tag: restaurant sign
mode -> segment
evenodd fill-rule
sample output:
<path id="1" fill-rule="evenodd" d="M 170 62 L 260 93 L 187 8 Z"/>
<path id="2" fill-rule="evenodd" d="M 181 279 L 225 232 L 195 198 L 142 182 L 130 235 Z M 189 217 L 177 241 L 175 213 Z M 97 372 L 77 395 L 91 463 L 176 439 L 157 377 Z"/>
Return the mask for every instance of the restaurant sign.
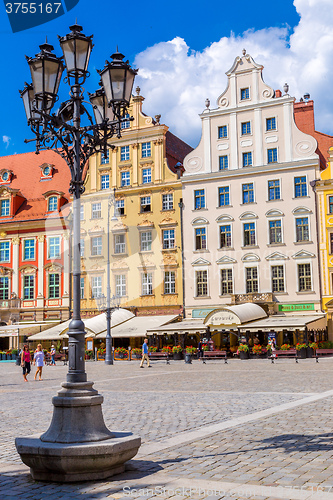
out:
<path id="1" fill-rule="evenodd" d="M 315 310 L 314 304 L 312 303 L 305 303 L 303 304 L 279 304 L 279 311 L 283 312 L 302 311 L 311 311 Z"/>
<path id="2" fill-rule="evenodd" d="M 209 317 L 203 322 L 207 325 L 212 326 L 222 326 L 226 325 L 228 326 L 233 325 L 237 325 L 241 324 L 240 320 L 238 316 L 232 312 L 227 310 L 218 310 L 209 315 Z"/>

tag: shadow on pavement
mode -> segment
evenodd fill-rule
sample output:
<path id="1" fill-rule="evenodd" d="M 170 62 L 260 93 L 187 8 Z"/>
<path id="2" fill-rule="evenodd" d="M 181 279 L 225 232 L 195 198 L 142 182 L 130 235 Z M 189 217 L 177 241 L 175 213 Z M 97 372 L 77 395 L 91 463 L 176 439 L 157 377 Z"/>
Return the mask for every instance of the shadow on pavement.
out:
<path id="1" fill-rule="evenodd" d="M 323 433 L 316 435 L 294 434 L 285 434 L 279 435 L 269 438 L 263 439 L 262 443 L 269 445 L 261 448 L 255 448 L 258 450 L 283 448 L 287 454 L 295 451 L 302 452 L 309 452 L 313 451 L 315 452 L 322 451 L 326 452 L 333 451 L 333 433 Z"/>

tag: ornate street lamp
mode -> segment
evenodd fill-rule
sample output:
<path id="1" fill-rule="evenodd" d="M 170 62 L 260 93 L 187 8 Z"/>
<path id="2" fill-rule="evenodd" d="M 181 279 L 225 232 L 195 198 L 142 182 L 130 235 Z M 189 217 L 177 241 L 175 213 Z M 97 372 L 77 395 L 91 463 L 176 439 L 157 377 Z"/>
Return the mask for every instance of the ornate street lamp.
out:
<path id="1" fill-rule="evenodd" d="M 136 71 L 115 54 L 114 61 L 106 64 L 102 77 L 102 88 L 95 93 L 96 98 L 106 94 L 107 104 L 103 103 L 102 118 L 97 118 L 96 112 L 100 104 L 92 99 L 96 123 L 86 108 L 82 86 L 88 75 L 88 64 L 92 46 L 92 36 L 84 36 L 81 26 L 75 24 L 68 35 L 59 38 L 64 56 L 59 58 L 52 53 L 53 47 L 46 42 L 40 46 L 41 52 L 33 58 L 27 58 L 32 78 L 32 84 L 25 87 L 21 94 L 25 107 L 28 123 L 36 137 L 36 154 L 42 149 L 52 149 L 65 160 L 71 171 L 70 191 L 73 195 L 73 317 L 69 325 L 68 373 L 67 378 L 57 396 L 53 398 L 54 414 L 49 429 L 39 437 L 16 438 L 16 446 L 24 463 L 29 465 L 33 479 L 64 482 L 101 479 L 123 471 L 125 462 L 136 455 L 142 440 L 128 433 L 112 433 L 105 426 L 101 406 L 103 399 L 87 380 L 85 369 L 85 331 L 80 312 L 80 196 L 84 191 L 82 175 L 84 167 L 90 156 L 107 149 L 109 139 L 120 134 L 121 126 L 129 101 Z M 58 97 L 58 91 L 62 73 L 66 67 L 67 79 L 71 89 L 70 99 L 61 104 L 58 113 L 50 113 Z M 106 83 L 111 87 L 111 97 L 105 87 Z M 86 118 L 87 126 L 82 123 L 81 116 Z M 117 93 L 118 87 L 123 90 Z"/>

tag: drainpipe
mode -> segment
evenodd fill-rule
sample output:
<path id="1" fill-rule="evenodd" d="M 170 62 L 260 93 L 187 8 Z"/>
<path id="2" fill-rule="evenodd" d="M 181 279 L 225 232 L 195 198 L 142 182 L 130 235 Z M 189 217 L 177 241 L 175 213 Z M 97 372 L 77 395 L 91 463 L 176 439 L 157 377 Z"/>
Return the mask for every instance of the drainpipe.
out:
<path id="1" fill-rule="evenodd" d="M 183 198 L 181 198 L 178 204 L 178 205 L 180 209 L 180 218 L 181 238 L 181 252 L 182 272 L 182 293 L 183 313 L 183 318 L 184 320 L 186 315 L 185 310 L 185 277 L 184 272 L 185 274 L 184 267 L 184 245 L 183 224 L 183 209 L 184 207 Z"/>
<path id="2" fill-rule="evenodd" d="M 317 236 L 317 242 L 318 264 L 318 268 L 319 284 L 320 290 L 319 288 L 320 302 L 320 309 L 324 314 L 322 303 L 322 279 L 321 275 L 320 254 L 320 245 L 319 243 L 320 231 L 318 231 L 319 225 L 318 208 L 317 197 L 316 188 L 316 184 L 319 179 L 315 179 L 315 180 L 310 181 L 310 186 L 311 186 L 314 193 L 315 199 L 315 216 L 316 220 Z"/>

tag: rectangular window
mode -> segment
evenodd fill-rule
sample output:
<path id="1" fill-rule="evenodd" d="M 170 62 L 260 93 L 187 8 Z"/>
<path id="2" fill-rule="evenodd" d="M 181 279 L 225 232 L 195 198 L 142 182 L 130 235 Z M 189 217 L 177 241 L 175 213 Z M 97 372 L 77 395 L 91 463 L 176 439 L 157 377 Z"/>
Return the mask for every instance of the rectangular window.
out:
<path id="1" fill-rule="evenodd" d="M 249 99 L 249 88 L 244 88 L 242 89 L 241 90 L 241 100 Z"/>
<path id="2" fill-rule="evenodd" d="M 165 271 L 164 274 L 164 294 L 174 294 L 175 292 L 175 272 L 173 271 Z"/>
<path id="3" fill-rule="evenodd" d="M 60 237 L 50 237 L 49 240 L 49 259 L 53 259 L 61 257 L 60 256 Z"/>
<path id="4" fill-rule="evenodd" d="M 245 122 L 241 123 L 241 134 L 244 135 L 251 134 L 251 125 L 250 121 Z"/>
<path id="5" fill-rule="evenodd" d="M 195 231 L 195 249 L 198 250 L 206 249 L 206 228 L 196 228 Z"/>
<path id="6" fill-rule="evenodd" d="M 50 299 L 59 298 L 60 296 L 60 275 L 58 274 L 49 274 L 49 297 Z"/>
<path id="7" fill-rule="evenodd" d="M 1 216 L 9 216 L 10 214 L 10 200 L 8 199 L 1 201 Z"/>
<path id="8" fill-rule="evenodd" d="M 312 286 L 311 283 L 311 269 L 310 264 L 300 264 L 299 263 L 298 268 L 299 292 L 300 291 L 311 291 Z"/>
<path id="9" fill-rule="evenodd" d="M 94 256 L 101 255 L 102 253 L 102 237 L 100 236 L 96 237 L 91 238 L 91 255 Z"/>
<path id="10" fill-rule="evenodd" d="M 252 152 L 246 152 L 242 154 L 243 163 L 243 167 L 253 166 L 252 165 Z"/>
<path id="11" fill-rule="evenodd" d="M 142 158 L 151 157 L 151 143 L 149 142 L 144 142 L 146 143 L 142 143 L 141 151 L 142 153 Z"/>
<path id="12" fill-rule="evenodd" d="M 98 277 L 92 277 L 91 280 L 92 298 L 96 299 L 102 295 L 102 277 L 100 276 L 96 276 Z"/>
<path id="13" fill-rule="evenodd" d="M 301 218 L 296 218 L 296 241 L 299 242 L 305 241 L 309 241 L 309 224 L 308 217 L 305 217 Z"/>
<path id="14" fill-rule="evenodd" d="M 8 300 L 9 296 L 9 278 L 7 277 L 0 277 L 0 299 L 3 300 Z"/>
<path id="15" fill-rule="evenodd" d="M 6 241 L 4 242 L 0 242 L 0 261 L 3 262 L 9 262 L 10 260 L 10 242 Z"/>
<path id="16" fill-rule="evenodd" d="M 125 120 L 123 121 L 121 121 L 121 129 L 125 129 L 130 128 L 130 122 L 129 118 L 130 118 L 129 114 L 126 114 L 125 116 Z"/>
<path id="17" fill-rule="evenodd" d="M 328 212 L 329 214 L 333 214 L 333 196 L 329 196 L 328 199 Z"/>
<path id="18" fill-rule="evenodd" d="M 23 296 L 24 300 L 29 300 L 34 299 L 34 276 L 30 275 L 23 277 Z"/>
<path id="19" fill-rule="evenodd" d="M 302 176 L 300 177 L 296 177 L 294 178 L 295 194 L 295 198 L 299 197 L 303 197 L 307 196 L 307 191 L 306 176 Z"/>
<path id="20" fill-rule="evenodd" d="M 142 170 L 142 184 L 151 183 L 151 168 L 146 168 Z"/>
<path id="21" fill-rule="evenodd" d="M 173 210 L 173 194 L 171 193 L 167 194 L 163 194 L 162 197 L 162 210 Z"/>
<path id="22" fill-rule="evenodd" d="M 116 293 L 116 297 L 122 297 L 126 296 L 126 275 L 115 275 Z"/>
<path id="23" fill-rule="evenodd" d="M 101 188 L 102 190 L 107 189 L 109 189 L 110 186 L 109 181 L 109 174 L 104 174 L 102 175 L 101 176 Z"/>
<path id="24" fill-rule="evenodd" d="M 140 211 L 141 213 L 146 212 L 151 212 L 151 197 L 149 196 L 145 196 L 140 198 Z"/>
<path id="25" fill-rule="evenodd" d="M 153 294 L 152 277 L 152 273 L 142 273 L 142 295 L 151 295 Z"/>
<path id="26" fill-rule="evenodd" d="M 208 272 L 205 270 L 201 271 L 196 271 L 196 295 L 197 297 L 202 296 L 207 296 L 208 294 Z"/>
<path id="27" fill-rule="evenodd" d="M 282 227 L 281 220 L 272 220 L 270 221 L 269 222 L 269 243 L 272 244 L 277 243 L 281 243 L 282 241 Z"/>
<path id="28" fill-rule="evenodd" d="M 219 157 L 219 170 L 224 170 L 228 169 L 228 156 L 226 155 Z"/>
<path id="29" fill-rule="evenodd" d="M 218 191 L 219 197 L 219 206 L 228 206 L 230 205 L 229 186 L 224 186 L 226 187 L 219 187 L 219 193 Z"/>
<path id="30" fill-rule="evenodd" d="M 277 148 L 272 148 L 267 150 L 267 160 L 268 164 L 271 163 L 276 163 L 277 161 Z"/>
<path id="31" fill-rule="evenodd" d="M 125 236 L 125 234 L 116 234 L 114 237 L 115 252 L 116 254 L 125 253 L 126 249 Z"/>
<path id="32" fill-rule="evenodd" d="M 255 229 L 255 223 L 245 223 L 243 224 L 244 232 L 244 246 L 252 246 L 256 244 Z"/>
<path id="33" fill-rule="evenodd" d="M 253 183 L 249 183 L 247 184 L 243 184 L 242 187 L 242 202 L 243 204 L 252 203 L 254 202 L 254 185 Z"/>
<path id="34" fill-rule="evenodd" d="M 220 226 L 220 248 L 229 247 L 231 247 L 231 225 L 224 225 Z"/>
<path id="35" fill-rule="evenodd" d="M 109 164 L 109 151 L 111 150 L 107 149 L 106 151 L 106 155 L 105 157 L 104 153 L 105 152 L 101 153 L 101 164 Z"/>
<path id="36" fill-rule="evenodd" d="M 122 200 L 116 200 L 116 212 L 118 216 L 121 216 L 125 214 L 124 205 L 124 199 L 120 199 Z"/>
<path id="37" fill-rule="evenodd" d="M 162 230 L 163 249 L 170 249 L 175 247 L 175 230 L 173 229 Z"/>
<path id="38" fill-rule="evenodd" d="M 283 266 L 279 265 L 277 266 L 272 266 L 271 268 L 272 282 L 272 292 L 284 292 L 284 270 Z"/>
<path id="39" fill-rule="evenodd" d="M 121 187 L 125 187 L 130 186 L 130 172 L 128 171 L 124 171 L 126 172 L 121 172 Z"/>
<path id="40" fill-rule="evenodd" d="M 80 299 L 84 299 L 85 295 L 85 279 L 86 278 L 82 277 L 80 279 Z"/>
<path id="41" fill-rule="evenodd" d="M 148 232 L 142 232 L 140 233 L 141 239 L 140 237 L 141 245 L 141 251 L 151 251 L 152 237 L 152 232 L 150 231 L 146 231 Z"/>
<path id="42" fill-rule="evenodd" d="M 330 254 L 333 254 L 333 233 L 330 233 Z"/>
<path id="43" fill-rule="evenodd" d="M 268 181 L 268 195 L 269 201 L 276 200 L 280 199 L 280 180 L 271 180 L 273 181 Z"/>
<path id="44" fill-rule="evenodd" d="M 205 193 L 204 189 L 199 189 L 201 190 L 195 190 L 194 193 L 194 206 L 195 210 L 202 209 L 206 208 L 205 207 Z"/>
<path id="45" fill-rule="evenodd" d="M 85 247 L 85 241 L 82 237 L 80 240 L 80 256 L 81 258 L 84 257 Z"/>
<path id="46" fill-rule="evenodd" d="M 98 203 L 93 203 L 92 206 L 92 219 L 102 218 L 101 217 L 101 204 L 100 202 Z"/>
<path id="47" fill-rule="evenodd" d="M 84 206 L 82 203 L 80 206 L 80 219 L 81 221 L 84 220 Z"/>
<path id="48" fill-rule="evenodd" d="M 58 207 L 58 198 L 55 196 L 51 196 L 48 200 L 48 211 L 57 211 Z"/>
<path id="49" fill-rule="evenodd" d="M 258 292 L 258 272 L 256 267 L 252 267 L 254 268 L 246 268 L 246 293 L 251 293 Z"/>
<path id="50" fill-rule="evenodd" d="M 221 126 L 219 126 L 218 129 L 218 139 L 225 138 L 227 138 L 227 126 L 225 125 Z"/>
<path id="51" fill-rule="evenodd" d="M 33 239 L 27 239 L 25 240 L 24 241 L 24 260 L 34 260 L 35 258 L 35 240 Z"/>
<path id="52" fill-rule="evenodd" d="M 233 286 L 232 269 L 222 269 L 221 272 L 221 295 L 232 294 L 233 292 Z"/>
<path id="53" fill-rule="evenodd" d="M 130 158 L 130 153 L 129 146 L 122 146 L 121 149 L 121 161 L 128 161 Z"/>
<path id="54" fill-rule="evenodd" d="M 270 118 L 267 118 L 266 121 L 266 131 L 276 130 L 276 118 L 274 117 Z"/>

